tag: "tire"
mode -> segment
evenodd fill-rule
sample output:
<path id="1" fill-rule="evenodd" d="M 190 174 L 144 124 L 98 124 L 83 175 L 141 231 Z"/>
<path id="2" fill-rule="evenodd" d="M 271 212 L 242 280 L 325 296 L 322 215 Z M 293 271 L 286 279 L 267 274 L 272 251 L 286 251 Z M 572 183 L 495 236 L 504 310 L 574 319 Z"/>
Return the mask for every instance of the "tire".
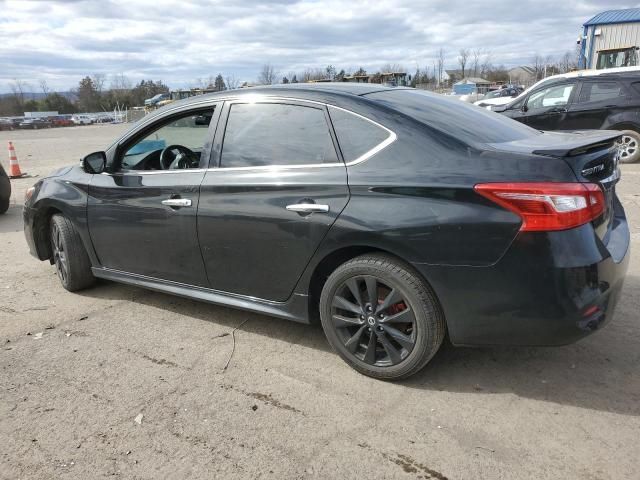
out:
<path id="1" fill-rule="evenodd" d="M 379 254 L 371 254 L 354 258 L 341 265 L 329 276 L 322 290 L 320 301 L 320 314 L 322 326 L 329 343 L 348 365 L 364 375 L 383 380 L 395 380 L 409 377 L 423 368 L 437 352 L 444 338 L 446 330 L 444 316 L 434 293 L 430 287 L 411 266 L 391 256 Z M 376 305 L 370 300 L 373 295 Z"/>
<path id="2" fill-rule="evenodd" d="M 640 159 L 640 133 L 630 130 L 621 131 L 622 137 L 621 142 L 619 142 L 620 148 L 620 163 L 637 163 Z"/>
<path id="3" fill-rule="evenodd" d="M 92 274 L 90 261 L 79 235 L 73 225 L 67 218 L 60 214 L 52 215 L 50 226 L 50 236 L 52 248 L 52 260 L 61 283 L 64 288 L 69 291 L 77 291 L 89 287 L 96 281 Z"/>
<path id="4" fill-rule="evenodd" d="M 0 214 L 4 214 L 8 209 L 10 204 L 10 198 L 8 197 L 4 198 L 0 198 Z"/>

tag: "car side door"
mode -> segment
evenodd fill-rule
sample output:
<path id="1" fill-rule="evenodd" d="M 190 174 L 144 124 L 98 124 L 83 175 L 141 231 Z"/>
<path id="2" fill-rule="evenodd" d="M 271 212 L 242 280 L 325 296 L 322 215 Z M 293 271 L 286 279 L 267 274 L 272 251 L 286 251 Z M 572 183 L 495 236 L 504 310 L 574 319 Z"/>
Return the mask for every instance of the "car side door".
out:
<path id="1" fill-rule="evenodd" d="M 567 115 L 563 129 L 567 130 L 590 129 L 597 129 L 606 128 L 607 119 L 610 115 L 614 115 L 620 110 L 624 109 L 625 97 L 625 89 L 619 81 L 594 78 L 583 78 L 580 82 L 580 88 L 570 109 Z"/>
<path id="2" fill-rule="evenodd" d="M 98 258 L 103 268 L 122 273 L 139 275 L 156 279 L 206 287 L 208 283 L 198 241 L 196 218 L 199 198 L 199 189 L 209 161 L 213 137 L 219 116 L 221 103 L 203 107 L 182 109 L 145 125 L 120 142 L 115 151 L 110 173 L 96 174 L 89 185 L 88 222 L 91 238 Z"/>
<path id="3" fill-rule="evenodd" d="M 224 107 L 220 130 L 216 137 L 214 149 L 214 168 L 208 170 L 202 183 L 198 216 L 198 230 L 202 252 L 211 288 L 224 292 L 280 302 L 288 299 L 314 252 L 349 200 L 346 168 L 341 158 L 325 105 L 312 102 L 270 99 L 250 102 L 242 100 L 227 102 Z"/>
<path id="4" fill-rule="evenodd" d="M 576 81 L 573 80 L 545 87 L 530 94 L 526 100 L 522 108 L 524 113 L 524 122 L 533 128 L 540 130 L 558 130 L 563 129 L 563 123 L 575 95 L 576 85 Z"/>

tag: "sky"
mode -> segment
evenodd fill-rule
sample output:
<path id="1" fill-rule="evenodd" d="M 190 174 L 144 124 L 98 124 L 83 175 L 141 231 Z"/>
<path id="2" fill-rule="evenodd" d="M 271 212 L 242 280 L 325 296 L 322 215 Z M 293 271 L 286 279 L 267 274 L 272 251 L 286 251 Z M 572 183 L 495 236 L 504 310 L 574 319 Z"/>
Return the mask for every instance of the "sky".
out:
<path id="1" fill-rule="evenodd" d="M 337 1 L 169 0 L 0 0 L 0 92 L 10 91 L 10 83 L 16 79 L 26 81 L 32 91 L 38 91 L 41 79 L 53 90 L 64 91 L 77 86 L 79 80 L 86 75 L 101 74 L 106 76 L 106 87 L 115 75 L 125 75 L 133 84 L 142 79 L 162 80 L 174 89 L 194 86 L 198 79 L 221 73 L 241 81 L 255 81 L 263 64 L 270 63 L 281 76 L 311 68 L 324 68 L 328 65 L 355 71 L 360 67 L 372 72 L 386 64 L 399 64 L 410 72 L 432 65 L 440 48 L 445 50 L 445 67 L 458 68 L 456 59 L 460 48 L 483 49 L 491 53 L 492 63 L 513 66 L 530 63 L 535 54 L 559 56 L 574 49 L 583 23 L 597 13 L 611 9 L 638 7 L 640 3 L 622 3 L 615 0 L 499 0 L 453 0 Z"/>

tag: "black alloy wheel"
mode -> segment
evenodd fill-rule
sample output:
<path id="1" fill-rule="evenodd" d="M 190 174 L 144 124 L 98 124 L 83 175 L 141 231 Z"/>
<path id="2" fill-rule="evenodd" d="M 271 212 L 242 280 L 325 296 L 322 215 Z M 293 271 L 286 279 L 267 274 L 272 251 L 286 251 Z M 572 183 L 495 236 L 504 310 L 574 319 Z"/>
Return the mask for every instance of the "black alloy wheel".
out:
<path id="1" fill-rule="evenodd" d="M 445 336 L 445 322 L 437 299 L 431 288 L 411 266 L 393 257 L 382 254 L 370 254 L 352 259 L 338 267 L 328 278 L 323 288 L 320 300 L 320 312 L 323 329 L 331 346 L 352 367 L 365 375 L 388 380 L 407 377 L 424 367 L 437 351 Z"/>
<path id="2" fill-rule="evenodd" d="M 91 264 L 79 234 L 70 220 L 61 214 L 56 214 L 51 217 L 50 228 L 51 254 L 51 262 L 55 267 L 59 279 L 63 287 L 70 291 L 76 291 L 87 287 L 91 285 L 96 281 L 91 271 Z"/>
<path id="3" fill-rule="evenodd" d="M 52 244 L 53 262 L 60 280 L 64 284 L 68 281 L 69 271 L 69 266 L 67 254 L 62 238 L 62 234 L 59 225 L 53 221 L 51 236 Z"/>
<path id="4" fill-rule="evenodd" d="M 342 283 L 334 295 L 332 303 L 332 323 L 345 348 L 357 358 L 368 364 L 382 367 L 398 364 L 410 354 L 414 347 L 416 339 L 415 316 L 399 286 L 391 286 L 381 279 L 371 275 L 362 275 L 352 277 Z"/>

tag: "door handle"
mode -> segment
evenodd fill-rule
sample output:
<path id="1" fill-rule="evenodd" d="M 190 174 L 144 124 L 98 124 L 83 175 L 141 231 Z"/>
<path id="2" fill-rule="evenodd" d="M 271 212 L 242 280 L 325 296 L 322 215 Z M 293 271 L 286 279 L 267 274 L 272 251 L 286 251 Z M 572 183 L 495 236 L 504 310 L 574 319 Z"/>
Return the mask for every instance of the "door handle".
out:
<path id="1" fill-rule="evenodd" d="M 191 199 L 175 198 L 169 198 L 171 199 L 162 200 L 161 204 L 171 207 L 188 207 L 192 206 L 192 202 Z"/>
<path id="2" fill-rule="evenodd" d="M 329 206 L 320 204 L 310 203 L 302 203 L 298 204 L 286 205 L 286 210 L 295 212 L 300 213 L 325 213 L 329 212 Z"/>

